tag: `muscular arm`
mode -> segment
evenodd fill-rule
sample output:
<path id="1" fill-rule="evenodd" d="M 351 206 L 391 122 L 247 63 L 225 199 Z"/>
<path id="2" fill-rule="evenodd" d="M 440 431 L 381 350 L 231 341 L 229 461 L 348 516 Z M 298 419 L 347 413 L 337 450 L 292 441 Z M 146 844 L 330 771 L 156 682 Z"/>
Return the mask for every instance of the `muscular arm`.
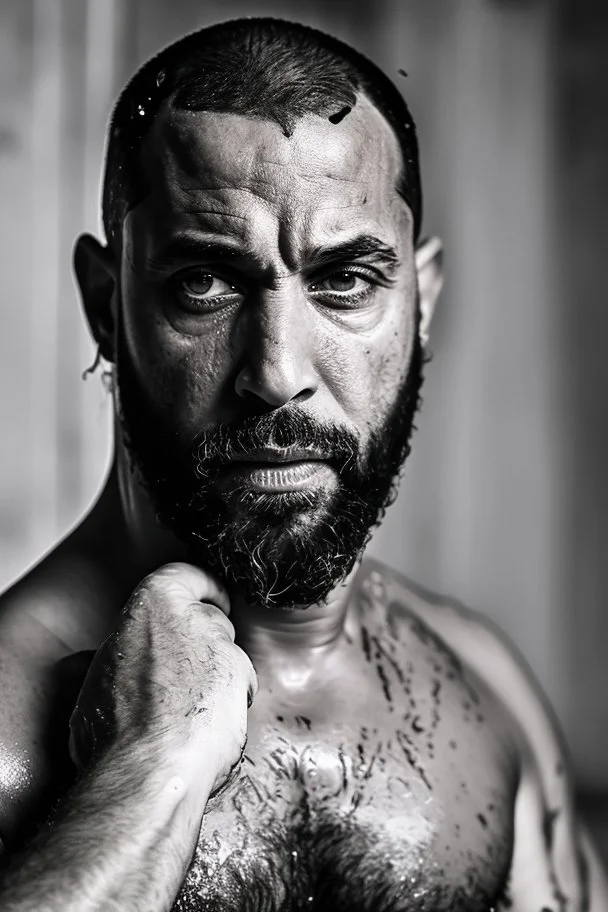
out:
<path id="1" fill-rule="evenodd" d="M 110 750 L 76 785 L 51 826 L 46 827 L 24 854 L 14 859 L 0 882 L 0 910 L 6 912 L 87 912 L 118 909 L 122 912 L 160 912 L 171 908 L 193 852 L 203 812 L 215 773 L 205 776 L 203 768 L 196 794 L 186 787 L 184 780 L 159 756 L 154 744 L 140 743 L 137 750 Z"/>
<path id="2" fill-rule="evenodd" d="M 96 652 L 70 720 L 70 754 L 81 774 L 76 785 L 69 791 L 55 817 L 22 854 L 14 856 L 0 883 L 0 912 L 112 912 L 162 912 L 171 908 L 192 856 L 208 796 L 224 783 L 239 758 L 246 736 L 247 697 L 255 694 L 256 680 L 250 661 L 234 642 L 234 630 L 227 616 L 227 597 L 203 572 L 184 564 L 171 564 L 148 576 L 135 590 L 117 621 L 114 631 Z M 42 770 L 45 758 L 39 742 L 41 707 L 49 707 L 49 695 L 29 682 L 38 649 L 15 637 L 18 658 L 3 664 L 0 651 L 0 690 L 9 696 L 15 679 L 20 685 L 0 706 L 0 753 L 17 742 L 22 755 L 36 749 Z M 0 826 L 17 835 L 22 828 L 25 815 L 41 794 L 33 782 L 23 781 L 21 798 L 7 794 L 0 804 Z M 40 652 L 49 659 L 47 643 Z"/>

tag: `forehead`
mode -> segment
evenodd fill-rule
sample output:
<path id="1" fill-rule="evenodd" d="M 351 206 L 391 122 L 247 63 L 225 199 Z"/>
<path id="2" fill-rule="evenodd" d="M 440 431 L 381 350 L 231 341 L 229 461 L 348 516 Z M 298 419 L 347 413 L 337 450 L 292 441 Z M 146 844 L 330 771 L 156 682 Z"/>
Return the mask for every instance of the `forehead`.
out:
<path id="1" fill-rule="evenodd" d="M 195 229 L 233 236 L 242 242 L 254 246 L 261 234 L 268 245 L 271 233 L 279 245 L 282 237 L 289 249 L 311 242 L 324 243 L 338 235 L 374 232 L 395 245 L 411 236 L 411 212 L 397 191 L 402 169 L 402 156 L 395 134 L 378 110 L 364 97 L 360 97 L 355 107 L 336 124 L 318 115 L 306 115 L 296 121 L 291 135 L 285 136 L 279 124 L 262 118 L 213 112 L 161 110 L 143 148 L 143 162 L 149 194 L 127 217 L 131 231 L 160 239 L 170 233 Z"/>

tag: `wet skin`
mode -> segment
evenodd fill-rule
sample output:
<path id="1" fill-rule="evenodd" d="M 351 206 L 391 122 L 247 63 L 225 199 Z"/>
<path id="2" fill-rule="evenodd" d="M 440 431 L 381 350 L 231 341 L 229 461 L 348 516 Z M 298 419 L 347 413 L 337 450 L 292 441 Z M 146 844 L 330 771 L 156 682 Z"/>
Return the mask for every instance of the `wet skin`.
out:
<path id="1" fill-rule="evenodd" d="M 412 611 L 412 593 L 386 568 L 367 566 L 358 574 L 343 635 L 330 653 L 320 654 L 309 672 L 305 686 L 288 687 L 277 681 L 268 662 L 259 668 L 264 685 L 250 712 L 247 747 L 239 778 L 222 794 L 208 803 L 195 860 L 175 906 L 176 910 L 241 908 L 245 909 L 466 910 L 498 908 L 500 900 L 507 901 L 506 883 L 511 860 L 514 801 L 518 776 L 516 741 L 511 724 L 488 690 Z"/>
<path id="2" fill-rule="evenodd" d="M 340 636 L 309 650 L 294 648 L 290 675 L 274 663 L 272 653 L 258 650 L 256 664 L 261 688 L 249 712 L 247 746 L 237 777 L 207 804 L 197 851 L 174 908 L 179 911 L 244 909 L 464 910 L 508 908 L 516 791 L 520 774 L 521 732 L 484 681 L 468 667 L 423 618 L 422 604 L 454 620 L 454 609 L 427 602 L 390 569 L 367 560 L 348 587 L 347 610 Z M 67 719 L 92 654 L 72 651 L 75 646 L 92 645 L 93 634 L 78 628 L 77 611 L 73 609 L 76 637 L 70 648 L 21 613 L 22 642 L 28 646 L 30 667 L 20 660 L 34 691 L 27 732 L 20 737 L 18 752 L 3 751 L 2 784 L 11 786 L 2 810 L 3 821 L 13 820 L 6 842 L 15 847 L 76 776 L 67 752 Z M 65 560 L 78 570 L 85 529 L 81 529 L 47 570 L 55 578 Z M 42 661 L 32 663 L 32 640 Z"/>
<path id="3" fill-rule="evenodd" d="M 234 115 L 173 113 L 156 122 L 145 157 L 152 192 L 125 218 L 121 266 L 121 329 L 128 359 L 160 418 L 169 420 L 180 440 L 191 441 L 197 432 L 221 422 L 232 423 L 245 416 L 296 404 L 315 418 L 355 432 L 363 446 L 388 410 L 408 366 L 416 322 L 416 273 L 409 209 L 396 191 L 400 170 L 399 150 L 393 134 L 377 111 L 364 101 L 338 126 L 312 115 L 301 119 L 288 139 L 275 124 Z M 118 457 L 120 477 L 133 528 L 149 528 L 148 505 Z M 327 471 L 310 482 L 330 494 L 337 480 Z M 345 244 L 358 244 L 359 253 L 344 251 Z M 215 276 L 208 290 L 204 283 L 206 271 Z M 115 348 L 116 326 L 108 347 Z"/>
<path id="4" fill-rule="evenodd" d="M 364 442 L 388 410 L 407 367 L 416 325 L 416 266 L 409 210 L 396 191 L 401 163 L 395 138 L 379 113 L 363 99 L 338 125 L 313 116 L 302 118 L 289 138 L 273 123 L 231 115 L 164 112 L 157 120 L 143 156 L 152 190 L 125 219 L 121 249 L 108 252 L 83 241 L 79 276 L 88 316 L 106 359 L 114 361 L 119 331 L 134 369 L 163 420 L 171 420 L 180 439 L 189 440 L 202 428 L 296 403 L 317 418 L 346 426 Z M 439 638 L 425 619 L 427 603 L 385 568 L 371 578 L 366 568 L 330 593 L 327 601 L 290 614 L 252 608 L 237 591 L 230 594 L 237 640 L 257 667 L 260 689 L 248 716 L 248 747 L 236 781 L 208 803 L 194 863 L 175 906 L 179 910 L 218 909 L 484 909 L 500 902 L 514 849 L 515 804 L 526 749 L 522 727 L 503 706 L 491 670 L 478 675 L 457 657 L 471 630 L 452 610 Z M 14 734 L 3 749 L 4 799 L 1 816 L 7 841 L 14 844 L 74 775 L 67 756 L 66 721 L 84 670 L 70 654 L 97 648 L 140 578 L 166 562 L 186 559 L 182 544 L 157 524 L 145 492 L 131 468 L 117 422 L 115 464 L 99 502 L 77 530 L 3 599 L 1 620 L 10 680 Z M 543 901 L 517 906 L 522 911 L 560 902 L 549 863 Z M 424 336 L 432 307 L 427 274 L 418 268 Z M 550 794 L 560 794 L 558 764 L 550 747 Z M 336 480 L 327 472 L 308 481 L 329 493 Z M 49 723 L 66 738 L 45 738 Z M 340 245 L 358 241 L 357 255 Z M 550 843 L 541 835 L 542 854 Z"/>

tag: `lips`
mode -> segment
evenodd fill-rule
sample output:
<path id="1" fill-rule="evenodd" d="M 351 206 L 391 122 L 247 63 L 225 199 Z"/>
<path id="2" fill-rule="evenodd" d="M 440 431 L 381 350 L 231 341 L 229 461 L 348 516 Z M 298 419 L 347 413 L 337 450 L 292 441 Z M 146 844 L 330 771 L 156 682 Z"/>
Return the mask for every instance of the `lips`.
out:
<path id="1" fill-rule="evenodd" d="M 282 493 L 301 490 L 327 482 L 335 474 L 329 465 L 317 454 L 311 454 L 310 451 L 265 449 L 247 453 L 232 459 L 224 469 L 230 479 L 252 490 L 267 493 Z"/>

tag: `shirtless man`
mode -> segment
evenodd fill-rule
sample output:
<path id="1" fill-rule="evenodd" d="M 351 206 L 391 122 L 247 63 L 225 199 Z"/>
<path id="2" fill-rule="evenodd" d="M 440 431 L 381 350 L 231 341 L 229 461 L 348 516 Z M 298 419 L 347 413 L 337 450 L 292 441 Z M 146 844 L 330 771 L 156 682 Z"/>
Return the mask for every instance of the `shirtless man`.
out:
<path id="1" fill-rule="evenodd" d="M 387 912 L 511 909 L 522 912 L 608 909 L 605 878 L 572 806 L 572 788 L 558 734 L 533 682 L 498 635 L 464 609 L 423 594 L 385 566 L 361 559 L 370 531 L 382 517 L 407 454 L 432 310 L 441 285 L 439 242 L 419 237 L 421 212 L 415 131 L 407 107 L 390 81 L 351 49 L 308 28 L 250 19 L 195 33 L 146 64 L 121 95 L 111 125 L 104 190 L 105 246 L 86 236 L 76 244 L 75 265 L 85 310 L 102 356 L 111 368 L 116 415 L 114 464 L 99 500 L 77 529 L 3 597 L 1 613 L 0 822 L 5 862 L 0 891 L 1 912 L 264 910 Z"/>

